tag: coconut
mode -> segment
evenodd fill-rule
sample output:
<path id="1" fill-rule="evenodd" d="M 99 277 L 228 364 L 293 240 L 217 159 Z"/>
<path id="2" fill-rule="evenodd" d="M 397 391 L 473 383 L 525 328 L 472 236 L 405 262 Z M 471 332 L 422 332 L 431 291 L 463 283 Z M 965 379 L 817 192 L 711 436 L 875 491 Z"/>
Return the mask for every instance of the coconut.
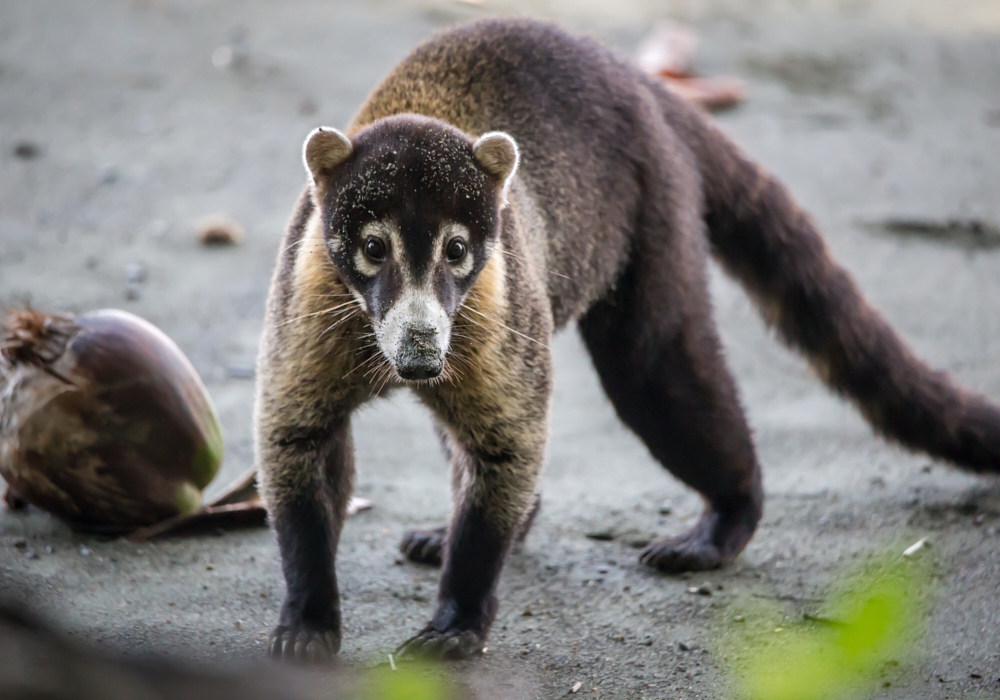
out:
<path id="1" fill-rule="evenodd" d="M 200 508 L 203 489 L 218 472 L 223 456 L 223 441 L 217 416 L 205 387 L 190 362 L 172 340 L 147 321 L 121 310 L 103 310 L 81 315 L 41 313 L 31 310 L 11 313 L 7 321 L 7 337 L 0 346 L 0 474 L 18 497 L 67 521 L 76 530 L 123 533 Z"/>

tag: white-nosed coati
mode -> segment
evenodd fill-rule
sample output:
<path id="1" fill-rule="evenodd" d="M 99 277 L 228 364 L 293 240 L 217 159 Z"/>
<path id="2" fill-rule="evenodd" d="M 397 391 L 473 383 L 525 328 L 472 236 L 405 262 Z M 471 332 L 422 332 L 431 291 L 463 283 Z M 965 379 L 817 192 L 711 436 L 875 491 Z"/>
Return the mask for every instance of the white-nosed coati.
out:
<path id="1" fill-rule="evenodd" d="M 750 434 L 714 326 L 705 276 L 710 251 L 745 286 L 782 338 L 805 354 L 831 388 L 855 403 L 877 431 L 892 439 L 978 472 L 1000 472 L 1000 410 L 981 397 L 963 391 L 916 359 L 831 257 L 811 221 L 779 183 L 748 159 L 700 114 L 613 52 L 545 24 L 523 21 L 487 21 L 442 33 L 414 51 L 376 89 L 346 132 L 317 128 L 306 141 L 303 155 L 311 179 L 292 216 L 273 280 L 259 365 L 255 445 L 288 591 L 270 647 L 271 656 L 312 660 L 336 653 L 340 643 L 340 613 L 334 559 L 354 476 L 350 416 L 362 403 L 395 387 L 409 386 L 434 413 L 453 471 L 454 515 L 448 528 L 409 534 L 402 546 L 411 558 L 444 563 L 436 611 L 430 623 L 404 646 L 406 651 L 445 657 L 463 657 L 481 649 L 497 610 L 496 585 L 511 542 L 531 521 L 546 445 L 552 378 L 549 343 L 553 332 L 576 321 L 607 394 L 621 417 L 666 468 L 705 497 L 706 511 L 690 532 L 649 544 L 641 561 L 666 572 L 715 568 L 733 561 L 751 537 L 762 512 L 761 476 Z"/>

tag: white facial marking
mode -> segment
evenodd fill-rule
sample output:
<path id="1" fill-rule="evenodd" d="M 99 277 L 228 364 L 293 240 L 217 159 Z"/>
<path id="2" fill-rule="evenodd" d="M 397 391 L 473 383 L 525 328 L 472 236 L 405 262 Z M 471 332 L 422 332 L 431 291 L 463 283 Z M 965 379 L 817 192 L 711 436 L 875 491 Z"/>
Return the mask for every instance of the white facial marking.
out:
<path id="1" fill-rule="evenodd" d="M 435 252 L 435 264 L 443 257 L 456 278 L 464 278 L 470 274 L 474 265 L 474 260 L 469 242 L 469 233 L 465 226 L 451 221 L 442 226 Z M 447 262 L 447 249 L 450 242 L 456 238 L 460 239 L 466 245 L 466 255 L 457 263 Z"/>
<path id="2" fill-rule="evenodd" d="M 407 344 L 412 342 L 414 332 L 422 335 L 426 346 L 421 351 L 425 356 L 429 353 L 442 364 L 448 351 L 450 342 L 451 321 L 432 289 L 407 287 L 396 300 L 389 311 L 379 323 L 374 324 L 376 338 L 383 355 L 391 361 L 398 371 L 401 364 L 412 350 Z"/>
<path id="3" fill-rule="evenodd" d="M 398 229 L 394 224 L 384 221 L 373 221 L 365 224 L 360 233 L 361 243 L 354 255 L 353 262 L 358 272 L 367 277 L 372 277 L 377 274 L 382 263 L 376 263 L 370 260 L 365 253 L 365 244 L 368 238 L 375 238 L 381 240 L 385 246 L 386 254 L 386 261 L 395 256 L 398 261 L 402 250 L 399 241 Z"/>
<path id="4" fill-rule="evenodd" d="M 379 272 L 379 266 L 368 259 L 361 247 L 356 252 L 354 258 L 354 265 L 358 272 L 367 277 L 373 277 Z"/>

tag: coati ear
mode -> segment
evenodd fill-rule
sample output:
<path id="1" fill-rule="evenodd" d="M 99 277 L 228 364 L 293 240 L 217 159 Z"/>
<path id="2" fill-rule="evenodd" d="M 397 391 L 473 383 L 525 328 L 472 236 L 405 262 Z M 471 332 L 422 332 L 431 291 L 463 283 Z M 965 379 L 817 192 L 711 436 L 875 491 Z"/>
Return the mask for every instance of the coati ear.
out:
<path id="1" fill-rule="evenodd" d="M 303 148 L 303 160 L 315 186 L 318 185 L 323 174 L 329 172 L 348 158 L 354 149 L 349 138 L 337 129 L 326 127 L 320 127 L 313 130 L 306 138 Z"/>
<path id="2" fill-rule="evenodd" d="M 473 153 L 477 161 L 487 172 L 501 183 L 500 203 L 503 207 L 506 203 L 506 197 L 511 180 L 517 169 L 519 161 L 519 150 L 517 144 L 511 136 L 503 132 L 496 131 L 483 134 L 473 145 Z"/>

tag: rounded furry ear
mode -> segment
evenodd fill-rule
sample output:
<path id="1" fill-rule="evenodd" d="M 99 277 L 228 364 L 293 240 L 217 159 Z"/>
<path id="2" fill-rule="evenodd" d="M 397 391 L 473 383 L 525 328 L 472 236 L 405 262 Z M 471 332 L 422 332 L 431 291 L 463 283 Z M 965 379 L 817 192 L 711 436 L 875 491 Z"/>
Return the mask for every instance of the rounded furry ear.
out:
<path id="1" fill-rule="evenodd" d="M 483 134 L 473 145 L 473 152 L 476 159 L 485 170 L 502 184 L 501 201 L 505 203 L 507 191 L 512 177 L 516 172 L 519 161 L 519 150 L 517 144 L 511 136 L 503 132 L 496 131 Z"/>
<path id="2" fill-rule="evenodd" d="M 303 148 L 303 159 L 306 167 L 314 183 L 317 183 L 324 172 L 328 172 L 347 159 L 353 151 L 353 147 L 349 138 L 337 129 L 328 127 L 320 127 L 315 129 L 307 136 Z"/>

